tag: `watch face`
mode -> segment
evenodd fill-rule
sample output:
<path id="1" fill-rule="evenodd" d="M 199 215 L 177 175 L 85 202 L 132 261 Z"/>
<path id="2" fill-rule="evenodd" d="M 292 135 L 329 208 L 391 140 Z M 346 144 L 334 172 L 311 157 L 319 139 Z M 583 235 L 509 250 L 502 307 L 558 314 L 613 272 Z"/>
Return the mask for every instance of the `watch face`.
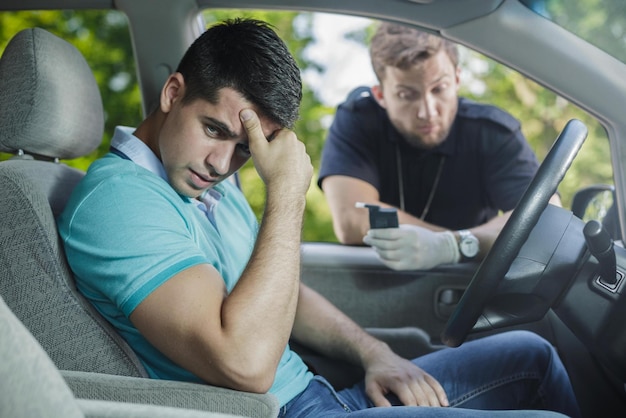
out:
<path id="1" fill-rule="evenodd" d="M 478 240 L 475 236 L 471 235 L 463 238 L 460 243 L 460 251 L 462 255 L 468 258 L 472 258 L 476 256 L 479 250 L 479 245 Z"/>

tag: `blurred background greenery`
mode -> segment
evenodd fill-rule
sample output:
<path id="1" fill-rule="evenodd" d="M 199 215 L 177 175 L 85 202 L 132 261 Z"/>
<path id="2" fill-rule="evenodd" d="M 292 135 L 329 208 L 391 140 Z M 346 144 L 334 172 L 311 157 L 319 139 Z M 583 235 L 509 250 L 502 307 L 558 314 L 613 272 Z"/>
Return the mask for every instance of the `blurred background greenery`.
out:
<path id="1" fill-rule="evenodd" d="M 462 48 L 462 64 L 467 82 L 462 85 L 462 95 L 481 102 L 491 103 L 507 110 L 522 122 L 523 132 L 541 161 L 568 119 L 579 118 L 589 127 L 589 136 L 582 150 L 559 188 L 564 206 L 569 208 L 574 193 L 582 187 L 598 183 L 612 183 L 612 171 L 607 136 L 602 126 L 590 115 L 516 72 L 466 48 Z M 110 138 L 115 125 L 136 126 L 141 120 L 141 98 L 138 88 L 130 37 L 125 17 L 121 13 L 106 11 L 42 11 L 38 12 L 0 12 L 0 52 L 10 38 L 21 29 L 29 27 L 41 27 L 70 41 L 82 52 L 89 63 L 99 85 L 105 107 L 105 133 L 101 146 L 89 156 L 64 163 L 85 170 L 92 161 L 107 152 Z M 324 66 L 307 57 L 304 51 L 313 41 L 313 14 L 275 11 L 210 10 L 202 13 L 208 25 L 222 19 L 239 16 L 253 17 L 270 22 L 285 41 L 296 58 L 302 70 L 324 71 Z M 319 168 L 319 161 L 328 123 L 335 109 L 322 103 L 317 92 L 305 84 L 300 119 L 295 128 L 299 138 L 305 142 L 315 168 Z M 336 242 L 326 201 L 316 184 L 315 176 L 308 193 L 303 240 Z M 264 187 L 250 162 L 240 170 L 242 188 L 258 216 L 262 214 L 264 202 Z M 366 45 L 372 30 L 372 25 L 345 35 Z M 590 17 L 589 25 L 604 23 Z M 11 156 L 0 154 L 0 160 Z M 481 89 L 471 88 L 478 84 Z"/>

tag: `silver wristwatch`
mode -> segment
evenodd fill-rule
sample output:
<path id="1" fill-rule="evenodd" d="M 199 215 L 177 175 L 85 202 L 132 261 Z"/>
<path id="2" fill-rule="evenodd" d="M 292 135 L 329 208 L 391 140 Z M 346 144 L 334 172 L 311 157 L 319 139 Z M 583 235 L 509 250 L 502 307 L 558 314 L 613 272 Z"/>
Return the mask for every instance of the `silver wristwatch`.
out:
<path id="1" fill-rule="evenodd" d="M 461 255 L 463 259 L 468 260 L 475 258 L 479 251 L 479 240 L 468 230 L 459 230 L 458 233 L 460 238 L 459 243 L 459 250 Z"/>

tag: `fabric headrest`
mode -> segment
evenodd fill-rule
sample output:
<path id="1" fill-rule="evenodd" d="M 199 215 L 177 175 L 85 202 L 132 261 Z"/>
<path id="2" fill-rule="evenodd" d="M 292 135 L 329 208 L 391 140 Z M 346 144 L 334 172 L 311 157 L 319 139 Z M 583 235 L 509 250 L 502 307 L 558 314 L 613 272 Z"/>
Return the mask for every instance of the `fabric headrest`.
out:
<path id="1" fill-rule="evenodd" d="M 92 71 L 82 55 L 72 44 L 40 28 L 24 29 L 14 36 L 7 46 L 0 60 L 0 151 L 14 153 L 20 149 L 27 153 L 62 159 L 70 159 L 89 154 L 101 143 L 104 130 L 104 116 L 101 96 Z"/>

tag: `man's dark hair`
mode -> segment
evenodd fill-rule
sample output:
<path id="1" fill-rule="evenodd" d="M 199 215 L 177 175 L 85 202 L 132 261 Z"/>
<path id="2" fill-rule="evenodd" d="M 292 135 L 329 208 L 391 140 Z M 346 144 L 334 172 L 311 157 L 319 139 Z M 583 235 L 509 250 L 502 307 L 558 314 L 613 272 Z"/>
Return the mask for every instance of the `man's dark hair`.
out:
<path id="1" fill-rule="evenodd" d="M 219 90 L 223 88 L 231 88 L 242 94 L 247 100 L 256 105 L 265 116 L 284 127 L 292 128 L 298 117 L 299 107 L 302 96 L 302 88 L 299 68 L 285 44 L 267 23 L 258 20 L 238 18 L 222 22 L 211 27 L 193 42 L 183 57 L 177 69 L 184 77 L 186 88 L 182 103 L 189 103 L 197 99 L 203 99 L 217 104 Z"/>
<path id="2" fill-rule="evenodd" d="M 370 43 L 370 56 L 374 72 L 381 83 L 387 66 L 405 70 L 427 59 L 442 50 L 446 52 L 455 68 L 458 66 L 459 57 L 457 45 L 440 37 L 416 29 L 412 27 L 388 22 L 384 22 L 379 25 Z"/>

